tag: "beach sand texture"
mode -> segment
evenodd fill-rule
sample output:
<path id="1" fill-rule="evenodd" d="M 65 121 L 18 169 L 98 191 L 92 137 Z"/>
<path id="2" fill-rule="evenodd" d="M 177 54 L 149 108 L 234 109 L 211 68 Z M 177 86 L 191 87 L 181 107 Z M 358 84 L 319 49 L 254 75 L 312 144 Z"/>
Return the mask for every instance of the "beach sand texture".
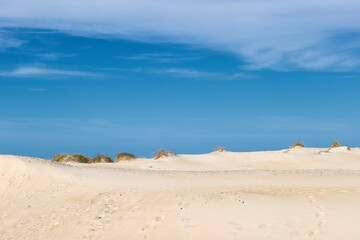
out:
<path id="1" fill-rule="evenodd" d="M 63 240 L 80 239 L 150 239 L 159 240 L 202 239 L 206 240 L 255 239 L 335 239 L 360 239 L 360 148 L 352 148 L 350 152 L 345 148 L 330 149 L 308 148 L 296 148 L 289 150 L 242 153 L 228 152 L 217 152 L 200 155 L 180 155 L 156 160 L 150 159 L 141 159 L 116 163 L 82 164 L 63 164 L 37 158 L 4 155 L 0 155 L 0 240 L 17 239 L 59 239 Z"/>

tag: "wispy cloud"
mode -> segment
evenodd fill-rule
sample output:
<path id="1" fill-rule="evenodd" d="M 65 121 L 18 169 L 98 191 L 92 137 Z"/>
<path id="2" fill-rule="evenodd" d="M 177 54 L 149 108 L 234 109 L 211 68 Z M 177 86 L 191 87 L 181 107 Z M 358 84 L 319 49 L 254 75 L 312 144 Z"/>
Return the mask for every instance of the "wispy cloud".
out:
<path id="1" fill-rule="evenodd" d="M 121 1 L 113 0 L 95 1 L 83 0 L 79 1 L 67 0 L 59 1 L 37 0 L 33 1 L 23 0 L 14 0 L 10 1 L 0 1 L 0 27 L 22 27 L 48 29 L 63 31 L 71 34 L 101 37 L 109 37 L 133 39 L 139 41 L 171 42 L 189 44 L 233 53 L 245 60 L 247 69 L 257 70 L 266 68 L 277 69 L 300 68 L 312 70 L 359 70 L 360 66 L 359 46 L 355 44 L 360 33 L 360 16 L 359 12 L 360 2 L 355 0 L 309 0 L 299 1 L 277 0 L 267 1 L 263 0 L 249 1 L 227 0 L 223 1 L 157 0 L 153 1 L 143 0 L 127 0 Z M 338 37 L 344 41 L 333 42 L 334 37 Z M 140 59 L 145 56 L 133 56 L 132 59 Z M 345 50 L 344 45 L 349 46 Z"/>
<path id="2" fill-rule="evenodd" d="M 73 71 L 56 69 L 48 68 L 28 67 L 20 67 L 11 71 L 6 71 L 0 72 L 0 76 L 7 77 L 29 77 L 33 76 L 50 75 L 71 76 L 75 76 L 94 77 L 98 77 L 99 75 L 94 73 L 78 71 Z"/>
<path id="3" fill-rule="evenodd" d="M 69 58 L 77 56 L 76 54 L 72 54 L 56 53 L 37 53 L 39 54 L 35 54 L 35 56 L 46 60 L 56 60 L 60 58 Z"/>
<path id="4" fill-rule="evenodd" d="M 123 59 L 126 60 L 134 60 L 151 61 L 163 63 L 173 63 L 177 62 L 190 61 L 200 59 L 200 57 L 198 56 L 188 56 L 176 54 L 166 53 L 149 53 L 147 54 L 130 55 L 126 56 L 118 56 L 117 58 Z"/>
<path id="5" fill-rule="evenodd" d="M 6 34 L 0 32 L 0 51 L 1 49 L 12 48 L 17 48 L 21 46 L 21 45 L 25 43 L 25 41 L 17 39 Z"/>
<path id="6" fill-rule="evenodd" d="M 31 88 L 28 90 L 36 92 L 44 92 L 49 91 L 47 89 L 43 88 Z"/>
<path id="7" fill-rule="evenodd" d="M 217 74 L 213 73 L 200 71 L 192 69 L 170 68 L 167 68 L 165 69 L 152 69 L 146 70 L 150 73 L 159 74 L 168 74 L 176 77 L 195 78 L 199 78 L 212 77 Z"/>
<path id="8" fill-rule="evenodd" d="M 118 69 L 116 70 L 124 71 L 139 72 L 143 72 L 151 74 L 164 75 L 170 76 L 176 78 L 192 78 L 215 81 L 218 80 L 235 80 L 252 78 L 255 76 L 250 74 L 246 73 L 239 72 L 239 73 L 228 74 L 216 72 L 210 72 L 189 68 L 137 68 L 133 69 Z"/>

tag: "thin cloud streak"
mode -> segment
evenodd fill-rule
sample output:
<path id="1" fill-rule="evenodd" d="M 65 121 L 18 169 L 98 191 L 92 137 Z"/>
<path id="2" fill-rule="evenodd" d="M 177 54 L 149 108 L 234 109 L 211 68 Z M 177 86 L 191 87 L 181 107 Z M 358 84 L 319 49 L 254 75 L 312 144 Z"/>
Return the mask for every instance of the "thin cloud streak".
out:
<path id="1" fill-rule="evenodd" d="M 214 81 L 235 80 L 252 78 L 256 77 L 254 75 L 240 72 L 241 73 L 227 74 L 216 72 L 209 72 L 188 68 L 137 68 L 135 69 L 131 69 L 132 72 L 145 72 L 150 74 L 165 75 L 177 78 L 190 78 L 208 80 Z"/>
<path id="2" fill-rule="evenodd" d="M 176 77 L 195 78 L 199 78 L 212 77 L 216 75 L 215 73 L 208 72 L 204 72 L 192 69 L 171 68 L 170 68 L 166 68 L 168 69 L 152 69 L 148 70 L 149 73 L 160 74 L 168 74 Z"/>
<path id="3" fill-rule="evenodd" d="M 96 77 L 100 76 L 100 75 L 92 73 L 79 71 L 75 71 L 63 70 L 47 68 L 29 67 L 20 67 L 11 71 L 6 71 L 0 72 L 0 77 L 29 77 L 33 76 L 50 75 L 75 76 L 94 77 Z"/>
<path id="4" fill-rule="evenodd" d="M 176 54 L 166 53 L 150 53 L 148 54 L 144 54 L 125 56 L 119 56 L 116 58 L 127 60 L 132 60 L 137 61 L 135 60 L 144 61 L 151 61 L 163 63 L 174 63 L 188 61 L 197 60 L 201 58 L 198 56 L 185 56 Z"/>
<path id="5" fill-rule="evenodd" d="M 71 54 L 55 53 L 37 53 L 39 54 L 35 54 L 35 56 L 46 60 L 56 60 L 62 58 L 69 58 L 77 56 L 77 54 Z"/>
<path id="6" fill-rule="evenodd" d="M 28 90 L 35 92 L 44 92 L 49 91 L 47 89 L 43 88 L 31 88 Z"/>

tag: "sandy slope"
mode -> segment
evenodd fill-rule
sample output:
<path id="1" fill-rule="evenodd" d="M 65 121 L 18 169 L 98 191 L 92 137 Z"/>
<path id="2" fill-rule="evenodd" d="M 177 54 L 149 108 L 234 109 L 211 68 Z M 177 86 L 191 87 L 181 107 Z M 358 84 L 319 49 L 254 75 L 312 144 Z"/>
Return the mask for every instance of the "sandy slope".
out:
<path id="1" fill-rule="evenodd" d="M 142 239 L 205 239 L 209 240 L 236 239 L 360 239 L 360 170 L 360 149 L 354 149 L 350 152 L 343 150 L 319 153 L 325 149 L 297 149 L 290 152 L 281 151 L 250 153 L 215 153 L 204 155 L 185 155 L 156 161 L 145 159 L 131 163 L 83 165 L 72 166 L 34 158 L 0 155 L 0 239 Z"/>
<path id="2" fill-rule="evenodd" d="M 360 169 L 360 148 L 354 148 L 350 151 L 347 151 L 347 147 L 341 147 L 332 150 L 317 148 L 296 148 L 291 150 L 252 152 L 224 152 L 196 155 L 180 155 L 165 159 L 160 159 L 155 161 L 151 159 L 140 159 L 136 161 L 125 161 L 117 163 L 115 167 L 138 169 L 161 170 L 205 171 L 233 170 L 254 169 L 265 169 L 278 170 L 301 169 Z M 96 167 L 107 166 L 106 164 L 96 164 L 91 167 Z"/>

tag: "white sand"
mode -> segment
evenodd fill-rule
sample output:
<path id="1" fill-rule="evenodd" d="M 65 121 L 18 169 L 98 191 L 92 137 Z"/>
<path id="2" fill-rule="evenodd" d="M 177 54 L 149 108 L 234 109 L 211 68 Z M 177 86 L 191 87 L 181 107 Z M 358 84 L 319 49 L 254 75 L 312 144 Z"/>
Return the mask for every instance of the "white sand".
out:
<path id="1" fill-rule="evenodd" d="M 235 153 L 229 152 L 198 155 L 182 155 L 161 160 L 142 159 L 132 162 L 123 162 L 115 164 L 59 164 L 46 160 L 34 158 L 0 155 L 0 240 L 13 239 L 118 239 L 122 240 L 143 239 L 167 240 L 188 239 L 224 240 L 231 239 L 327 239 L 360 239 L 360 149 L 356 148 L 349 152 L 345 149 L 329 150 L 325 149 L 305 148 L 288 151 L 272 151 L 249 153 Z"/>

